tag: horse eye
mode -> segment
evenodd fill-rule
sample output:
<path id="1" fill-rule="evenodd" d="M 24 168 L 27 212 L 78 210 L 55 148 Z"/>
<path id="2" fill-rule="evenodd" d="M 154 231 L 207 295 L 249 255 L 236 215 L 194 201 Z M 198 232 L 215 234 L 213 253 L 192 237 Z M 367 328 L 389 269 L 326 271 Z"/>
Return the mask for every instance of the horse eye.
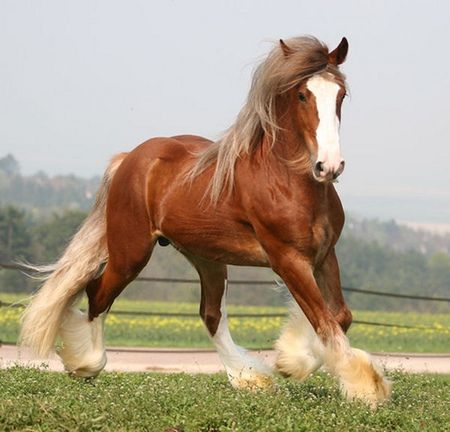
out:
<path id="1" fill-rule="evenodd" d="M 306 103 L 307 101 L 307 99 L 304 93 L 300 92 L 298 95 L 299 100 L 303 103 Z"/>

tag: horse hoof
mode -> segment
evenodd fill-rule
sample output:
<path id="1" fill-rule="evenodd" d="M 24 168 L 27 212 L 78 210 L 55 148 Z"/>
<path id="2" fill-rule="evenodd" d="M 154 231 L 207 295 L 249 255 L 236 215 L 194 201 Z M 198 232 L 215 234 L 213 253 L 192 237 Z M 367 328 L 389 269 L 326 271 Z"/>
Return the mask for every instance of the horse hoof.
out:
<path id="1" fill-rule="evenodd" d="M 388 400 L 391 394 L 392 388 L 392 384 L 389 380 L 385 378 L 383 373 L 373 361 L 367 353 L 361 350 L 352 348 L 352 358 L 347 362 L 346 367 L 340 372 L 340 379 L 341 389 L 343 393 L 348 400 L 360 400 L 366 403 L 373 409 Z"/>
<path id="2" fill-rule="evenodd" d="M 96 378 L 102 370 L 93 370 L 80 368 L 80 369 L 73 370 L 71 371 L 67 371 L 68 375 L 74 378 L 85 379 L 87 380 L 91 378 Z"/>
<path id="3" fill-rule="evenodd" d="M 73 354 L 63 349 L 58 353 L 63 363 L 65 369 L 68 374 L 74 377 L 83 378 L 92 378 L 97 376 L 105 367 L 107 360 L 105 352 L 103 351 L 94 352 L 84 357 L 78 358 L 67 354 Z"/>
<path id="4" fill-rule="evenodd" d="M 248 390 L 254 392 L 261 390 L 268 390 L 276 388 L 275 382 L 271 376 L 263 374 L 241 374 L 237 376 L 229 376 L 230 382 L 234 388 L 242 390 Z"/>

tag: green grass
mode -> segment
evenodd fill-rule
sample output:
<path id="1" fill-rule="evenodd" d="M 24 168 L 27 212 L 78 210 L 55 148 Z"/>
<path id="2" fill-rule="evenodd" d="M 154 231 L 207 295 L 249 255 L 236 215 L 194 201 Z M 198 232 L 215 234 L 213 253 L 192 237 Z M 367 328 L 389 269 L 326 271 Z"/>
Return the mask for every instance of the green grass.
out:
<path id="1" fill-rule="evenodd" d="M 450 429 L 450 376 L 392 374 L 395 385 L 392 400 L 373 412 L 361 403 L 350 403 L 343 400 L 334 381 L 325 374 L 316 374 L 302 384 L 289 380 L 279 379 L 277 390 L 254 393 L 232 390 L 224 374 L 207 375 L 104 373 L 94 380 L 86 381 L 71 378 L 66 375 L 15 367 L 8 370 L 0 370 L 0 431 L 160 431 L 176 430 L 185 432 L 220 431 L 283 431 L 343 431 L 444 431 Z"/>
<path id="2" fill-rule="evenodd" d="M 106 342 L 108 346 L 171 347 L 212 347 L 200 318 L 118 315 L 113 312 L 119 310 L 153 312 L 178 312 L 197 313 L 198 305 L 191 303 L 172 303 L 137 301 L 118 299 L 106 321 Z M 450 351 L 450 314 L 432 314 L 360 311 L 353 311 L 355 320 L 380 322 L 423 327 L 428 327 L 428 329 L 413 329 L 390 327 L 383 327 L 355 324 L 350 328 L 349 335 L 352 345 L 370 351 L 422 352 L 435 353 Z M 229 318 L 230 330 L 237 343 L 249 348 L 270 348 L 278 336 L 283 324 L 283 318 Z M 7 342 L 15 342 L 18 336 L 20 309 L 8 308 L 0 308 L 0 339 Z M 286 313 L 285 308 L 276 307 L 236 306 L 231 305 L 228 309 L 230 314 L 237 313 Z M 9 302 L 19 301 L 19 295 L 0 294 L 0 299 Z"/>

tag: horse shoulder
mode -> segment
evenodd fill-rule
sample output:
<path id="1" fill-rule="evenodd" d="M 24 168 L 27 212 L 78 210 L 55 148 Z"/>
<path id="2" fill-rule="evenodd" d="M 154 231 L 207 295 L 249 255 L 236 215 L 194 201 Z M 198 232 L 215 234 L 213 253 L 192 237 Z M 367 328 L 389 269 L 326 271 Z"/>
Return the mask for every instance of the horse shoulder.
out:
<path id="1" fill-rule="evenodd" d="M 246 191 L 247 198 L 244 202 L 249 218 L 250 222 L 254 227 L 256 232 L 269 232 L 284 242 L 300 241 L 312 234 L 311 228 L 313 223 L 313 214 L 310 210 L 314 203 L 310 196 L 303 191 L 297 190 L 282 182 L 272 180 L 266 183 L 256 182 L 251 182 L 251 188 Z"/>
<path id="2" fill-rule="evenodd" d="M 279 245 L 283 244 L 287 247 L 292 247 L 315 262 L 321 261 L 330 248 L 334 246 L 341 232 L 344 222 L 344 214 L 340 200 L 333 186 L 329 187 L 328 193 L 318 194 L 316 189 L 309 187 L 303 183 L 298 183 L 294 180 L 286 181 L 272 179 L 267 182 L 249 182 L 253 186 L 248 191 L 245 206 L 249 215 L 249 219 L 254 229 L 256 236 L 263 246 L 273 242 Z"/>

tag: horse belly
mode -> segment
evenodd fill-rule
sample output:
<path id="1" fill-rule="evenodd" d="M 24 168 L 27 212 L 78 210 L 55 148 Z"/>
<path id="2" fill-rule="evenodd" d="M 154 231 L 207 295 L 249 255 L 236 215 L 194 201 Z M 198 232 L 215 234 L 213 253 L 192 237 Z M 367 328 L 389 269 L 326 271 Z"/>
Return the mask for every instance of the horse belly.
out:
<path id="1" fill-rule="evenodd" d="M 267 256 L 262 247 L 249 230 L 238 223 L 221 219 L 204 219 L 198 216 L 190 217 L 186 214 L 167 215 L 162 222 L 161 229 L 162 234 L 168 237 L 173 245 L 183 253 L 192 254 L 210 260 L 226 264 L 248 266 L 268 266 Z"/>

